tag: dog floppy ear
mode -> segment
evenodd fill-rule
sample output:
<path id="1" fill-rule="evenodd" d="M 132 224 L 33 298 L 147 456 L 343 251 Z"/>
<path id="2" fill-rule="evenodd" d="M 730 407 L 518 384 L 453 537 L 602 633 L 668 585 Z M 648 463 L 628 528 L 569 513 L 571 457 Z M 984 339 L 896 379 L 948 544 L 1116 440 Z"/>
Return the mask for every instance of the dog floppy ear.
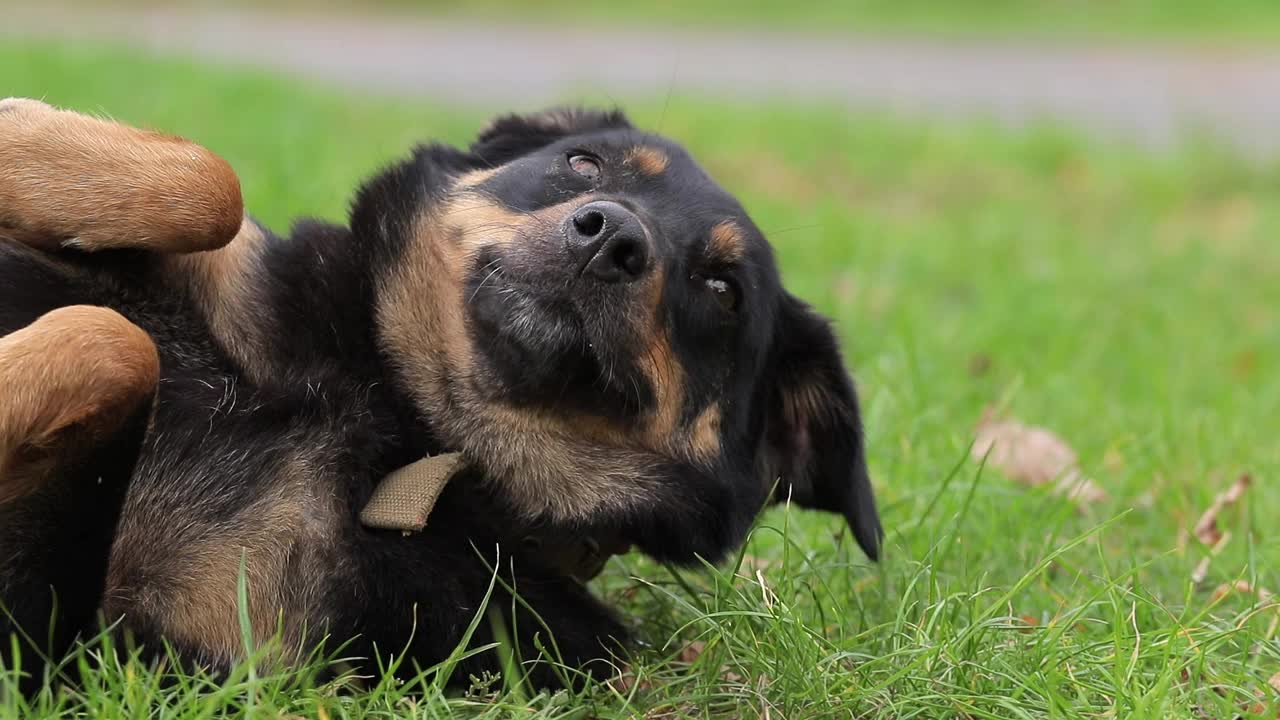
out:
<path id="1" fill-rule="evenodd" d="M 837 341 L 827 321 L 798 299 L 786 294 L 777 326 L 775 371 L 771 376 L 767 438 L 769 484 L 780 478 L 774 501 L 790 499 L 802 507 L 840 513 L 846 518 L 860 547 L 873 561 L 878 559 L 883 533 L 865 460 L 863 431 L 855 388 L 841 358 Z"/>
<path id="2" fill-rule="evenodd" d="M 603 111 L 580 108 L 554 108 L 541 112 L 521 115 L 509 114 L 497 117 L 482 131 L 469 149 L 490 166 L 500 165 L 570 135 L 600 130 L 633 127 L 620 110 Z"/>

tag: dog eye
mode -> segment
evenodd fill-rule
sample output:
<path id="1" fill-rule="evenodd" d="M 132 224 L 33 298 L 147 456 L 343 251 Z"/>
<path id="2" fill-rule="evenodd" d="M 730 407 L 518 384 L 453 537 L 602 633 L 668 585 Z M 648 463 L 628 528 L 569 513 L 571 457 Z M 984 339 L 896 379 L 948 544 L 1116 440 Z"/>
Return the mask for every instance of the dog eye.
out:
<path id="1" fill-rule="evenodd" d="M 587 155 L 579 154 L 575 154 L 568 157 L 568 163 L 571 169 L 578 174 L 590 180 L 595 180 L 599 177 L 601 170 L 599 162 L 594 158 Z"/>
<path id="2" fill-rule="evenodd" d="M 701 279 L 706 287 L 721 306 L 721 307 L 730 312 L 736 311 L 739 301 L 737 288 L 730 280 L 717 277 L 705 277 Z"/>

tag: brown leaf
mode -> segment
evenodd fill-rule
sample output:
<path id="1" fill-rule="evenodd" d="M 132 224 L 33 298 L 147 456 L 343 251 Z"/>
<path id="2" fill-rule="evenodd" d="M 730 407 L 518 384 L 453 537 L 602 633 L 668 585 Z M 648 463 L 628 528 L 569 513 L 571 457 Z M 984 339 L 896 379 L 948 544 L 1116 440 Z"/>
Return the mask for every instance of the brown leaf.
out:
<path id="1" fill-rule="evenodd" d="M 1268 682 L 1269 686 L 1278 693 L 1280 693 L 1280 671 L 1271 676 Z"/>
<path id="2" fill-rule="evenodd" d="M 1053 493 L 1067 497 L 1081 507 L 1104 500 L 1108 497 L 1103 489 L 1079 471 L 1075 452 L 1059 437 L 1045 428 L 1026 425 L 1016 420 L 993 418 L 988 409 L 978 424 L 972 454 L 976 460 L 987 459 L 987 463 L 1014 480 L 1033 487 L 1053 483 Z"/>
<path id="3" fill-rule="evenodd" d="M 1072 469 L 1055 484 L 1055 492 L 1074 502 L 1082 507 L 1107 500 L 1107 493 L 1094 481 L 1080 474 L 1078 470 Z"/>
<path id="4" fill-rule="evenodd" d="M 702 641 L 692 641 L 682 649 L 677 656 L 678 661 L 692 665 L 705 651 L 706 643 Z"/>
<path id="5" fill-rule="evenodd" d="M 1210 548 L 1209 554 L 1202 558 L 1193 571 L 1191 577 L 1192 583 L 1196 586 L 1200 586 L 1207 579 L 1212 561 L 1220 554 L 1230 541 L 1232 536 L 1230 532 L 1223 532 L 1219 538 L 1217 543 Z"/>
<path id="6" fill-rule="evenodd" d="M 1212 556 L 1207 556 L 1202 559 L 1193 570 L 1191 577 L 1192 584 L 1198 587 L 1204 583 L 1208 575 Z"/>
<path id="7" fill-rule="evenodd" d="M 1270 601 L 1274 597 L 1273 593 L 1266 589 L 1261 587 L 1257 587 L 1246 581 L 1239 580 L 1232 583 L 1219 585 L 1214 591 L 1211 598 L 1215 602 L 1234 592 L 1245 594 L 1255 594 L 1261 602 L 1265 603 Z"/>
<path id="8" fill-rule="evenodd" d="M 970 357 L 968 369 L 970 376 L 975 377 L 979 377 L 988 373 L 992 365 L 991 357 L 985 353 L 979 352 Z"/>
<path id="9" fill-rule="evenodd" d="M 1218 525 L 1218 516 L 1225 509 L 1238 502 L 1251 485 L 1251 475 L 1244 474 L 1229 488 L 1217 496 L 1211 506 L 1202 514 L 1193 531 L 1197 539 L 1203 544 L 1209 546 L 1215 546 L 1222 540 L 1223 534 Z"/>

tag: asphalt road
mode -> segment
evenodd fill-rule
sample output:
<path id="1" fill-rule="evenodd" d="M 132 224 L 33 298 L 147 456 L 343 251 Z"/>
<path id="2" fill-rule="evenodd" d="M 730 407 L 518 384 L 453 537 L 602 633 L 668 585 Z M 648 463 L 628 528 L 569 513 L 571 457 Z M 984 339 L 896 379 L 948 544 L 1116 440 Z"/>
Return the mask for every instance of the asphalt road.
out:
<path id="1" fill-rule="evenodd" d="M 851 108 L 889 109 L 912 115 L 987 118 L 1014 125 L 1045 118 L 1155 144 L 1166 143 L 1191 128 L 1236 142 L 1247 151 L 1272 153 L 1280 148 L 1280 50 L 1058 45 L 1028 43 L 855 38 L 736 32 L 672 32 L 634 28 L 583 29 L 500 25 L 426 19 L 321 15 L 279 15 L 242 10 L 191 10 L 75 11 L 45 7 L 5 8 L 0 35 L 110 40 L 204 59 L 263 67 L 359 89 L 510 109 L 529 109 L 583 95 L 618 100 L 665 95 L 669 90 L 715 98 L 835 102 Z"/>

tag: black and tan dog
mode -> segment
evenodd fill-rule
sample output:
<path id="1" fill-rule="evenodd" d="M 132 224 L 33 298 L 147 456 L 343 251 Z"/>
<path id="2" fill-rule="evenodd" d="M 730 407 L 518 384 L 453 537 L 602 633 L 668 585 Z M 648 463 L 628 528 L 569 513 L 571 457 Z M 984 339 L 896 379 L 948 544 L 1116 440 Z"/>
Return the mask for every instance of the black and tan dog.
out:
<path id="1" fill-rule="evenodd" d="M 237 177 L 223 161 L 195 144 L 20 100 L 0 102 L 0 561 L 1 637 L 19 628 L 40 651 L 60 652 L 102 612 L 138 639 L 167 642 L 192 662 L 223 669 L 245 655 L 236 599 L 243 566 L 252 631 L 259 642 L 279 633 L 285 659 L 300 657 L 326 634 L 357 657 L 404 650 L 421 667 L 446 658 L 480 608 L 496 565 L 526 604 L 509 622 L 524 658 L 535 658 L 534 634 L 550 635 L 564 662 L 586 667 L 625 635 L 620 623 L 574 577 L 574 563 L 538 544 L 573 537 L 676 562 L 723 558 L 767 502 L 787 495 L 803 506 L 844 513 L 863 549 L 874 558 L 882 535 L 866 470 L 857 400 L 829 325 L 782 288 L 770 247 L 743 209 L 673 142 L 636 130 L 618 113 L 569 110 L 499 118 L 466 150 L 427 144 L 359 189 L 346 227 L 304 221 L 280 238 L 243 217 Z M 361 526 L 358 514 L 385 475 L 430 453 L 460 452 L 466 468 L 447 485 L 423 531 L 409 535 Z M 492 607 L 511 611 L 510 589 L 500 583 Z M 471 657 L 470 670 L 498 667 L 496 655 Z"/>

